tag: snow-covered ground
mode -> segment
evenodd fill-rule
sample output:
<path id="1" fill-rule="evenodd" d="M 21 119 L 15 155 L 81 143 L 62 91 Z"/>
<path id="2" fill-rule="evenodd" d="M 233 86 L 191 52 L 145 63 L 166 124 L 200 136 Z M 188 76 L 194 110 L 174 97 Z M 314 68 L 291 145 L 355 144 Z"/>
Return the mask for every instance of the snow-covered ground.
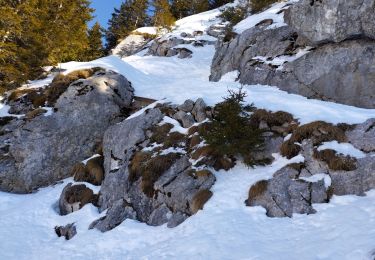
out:
<path id="1" fill-rule="evenodd" d="M 329 204 L 313 205 L 318 212 L 313 215 L 296 215 L 292 218 L 268 218 L 262 207 L 246 207 L 244 203 L 250 186 L 259 180 L 270 178 L 273 173 L 288 163 L 303 160 L 300 155 L 290 161 L 277 155 L 277 160 L 270 166 L 250 169 L 240 164 L 228 172 L 216 172 L 217 181 L 212 190 L 214 194 L 202 211 L 191 217 L 178 227 L 170 229 L 165 226 L 153 227 L 131 220 L 127 220 L 115 229 L 103 234 L 96 230 L 88 230 L 89 224 L 104 214 L 99 214 L 95 206 L 87 205 L 79 211 L 62 217 L 56 211 L 57 201 L 63 188 L 72 179 L 67 179 L 63 183 L 43 189 L 32 195 L 17 195 L 0 192 L 0 259 L 183 259 L 371 259 L 371 251 L 375 249 L 375 190 L 368 192 L 366 197 L 348 196 L 334 197 Z M 193 52 L 192 59 L 185 59 L 145 56 L 141 53 L 122 59 L 112 56 L 85 63 L 75 62 L 61 64 L 62 68 L 67 69 L 66 73 L 78 69 L 100 66 L 119 72 L 128 78 L 134 86 L 136 95 L 160 100 L 181 103 L 187 98 L 194 99 L 201 97 L 210 105 L 220 102 L 228 89 L 238 88 L 240 84 L 234 81 L 238 72 L 230 72 L 219 82 L 209 82 L 210 67 L 214 52 L 214 46 L 209 45 L 201 48 L 189 47 Z M 257 86 L 244 86 L 248 94 L 247 101 L 260 108 L 264 108 L 274 111 L 281 110 L 290 112 L 303 123 L 319 120 L 335 123 L 360 123 L 375 116 L 375 110 L 358 108 L 334 103 L 310 99 L 282 91 L 275 87 L 255 85 Z M 204 30 L 210 25 L 219 21 L 215 18 L 220 11 L 214 10 L 203 14 L 185 18 L 177 22 L 177 28 L 169 36 L 178 35 L 182 32 L 190 33 L 194 30 Z M 78 234 L 70 241 L 56 237 L 53 226 L 66 224 L 76 222 Z M 352 147 L 327 143 L 324 148 L 332 148 L 342 153 L 354 154 Z M 239 24 L 238 29 L 255 25 L 260 18 L 255 16 Z M 49 78 L 41 82 L 33 82 L 30 87 L 48 84 Z M 0 103 L 0 116 L 7 114 L 7 107 Z M 277 11 L 275 5 L 269 14 L 276 15 Z M 280 26 L 284 21 L 277 20 Z M 269 16 L 263 14 L 262 19 Z"/>

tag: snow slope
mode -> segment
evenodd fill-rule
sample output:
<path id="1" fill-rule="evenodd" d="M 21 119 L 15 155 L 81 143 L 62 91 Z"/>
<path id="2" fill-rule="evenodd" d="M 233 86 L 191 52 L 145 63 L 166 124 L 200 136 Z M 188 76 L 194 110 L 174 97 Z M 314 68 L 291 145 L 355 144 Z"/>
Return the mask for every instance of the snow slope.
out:
<path id="1" fill-rule="evenodd" d="M 370 252 L 375 249 L 375 190 L 368 192 L 366 197 L 346 196 L 336 197 L 328 204 L 313 205 L 319 213 L 312 215 L 296 215 L 292 218 L 268 218 L 261 207 L 245 207 L 244 203 L 249 187 L 259 180 L 270 178 L 273 173 L 288 163 L 303 161 L 300 155 L 290 161 L 275 154 L 277 160 L 270 166 L 250 169 L 240 164 L 228 172 L 215 172 L 217 181 L 213 188 L 213 196 L 201 211 L 174 229 L 169 229 L 165 226 L 153 227 L 131 220 L 127 220 L 112 231 L 103 234 L 96 230 L 88 230 L 89 223 L 102 216 L 93 205 L 87 205 L 79 211 L 65 216 L 58 216 L 56 203 L 64 186 L 72 179 L 67 179 L 62 183 L 29 195 L 17 195 L 0 192 L 0 259 L 180 259 L 334 259 L 371 259 Z M 193 58 L 181 60 L 175 57 L 170 58 L 146 56 L 142 53 L 122 59 L 112 56 L 85 63 L 73 62 L 61 64 L 62 68 L 67 69 L 66 73 L 77 69 L 101 66 L 119 72 L 125 76 L 132 82 L 137 95 L 181 104 L 187 98 L 194 99 L 202 96 L 208 104 L 212 105 L 222 100 L 228 88 L 232 89 L 240 86 L 235 80 L 238 72 L 230 72 L 219 82 L 209 82 L 210 67 L 214 52 L 214 47 L 209 45 L 202 48 L 189 47 L 193 52 Z M 264 108 L 274 111 L 281 110 L 290 112 L 303 123 L 319 120 L 335 123 L 359 123 L 375 116 L 375 110 L 359 108 L 311 99 L 281 91 L 277 87 L 258 86 L 244 86 L 248 94 L 247 101 L 260 108 Z M 177 22 L 177 28 L 165 37 L 174 36 L 193 30 L 204 30 L 212 24 L 220 22 L 216 17 L 220 10 L 212 11 L 186 18 Z M 69 241 L 56 237 L 53 226 L 66 224 L 76 222 L 78 235 Z M 245 29 L 255 24 L 259 17 L 253 16 L 240 23 L 237 28 Z M 49 78 L 41 82 L 32 82 L 30 87 L 48 84 Z M 7 114 L 7 107 L 0 104 L 0 115 Z M 330 144 L 326 144 L 342 152 L 344 147 Z M 278 10 L 272 9 L 274 15 Z"/>

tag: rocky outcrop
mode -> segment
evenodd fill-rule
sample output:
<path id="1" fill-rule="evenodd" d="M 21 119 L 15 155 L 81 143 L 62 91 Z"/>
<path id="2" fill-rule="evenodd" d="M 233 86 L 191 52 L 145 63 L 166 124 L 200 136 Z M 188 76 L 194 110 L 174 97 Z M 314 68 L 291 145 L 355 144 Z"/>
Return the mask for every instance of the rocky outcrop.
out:
<path id="1" fill-rule="evenodd" d="M 347 132 L 348 140 L 354 146 L 358 149 L 368 153 L 371 152 L 375 152 L 375 119 L 370 119 L 365 122 L 356 126 L 352 129 Z"/>
<path id="2" fill-rule="evenodd" d="M 148 36 L 149 35 L 137 34 L 132 34 L 128 36 L 122 41 L 112 50 L 112 54 L 121 57 L 121 58 L 133 55 L 139 52 L 145 48 L 146 48 L 147 44 L 153 39 Z"/>
<path id="3" fill-rule="evenodd" d="M 189 216 L 195 213 L 210 197 L 204 196 L 197 198 L 197 194 L 203 190 L 209 190 L 216 180 L 212 173 L 196 176 L 188 156 L 183 150 L 185 136 L 176 132 L 168 133 L 174 127 L 160 123 L 165 116 L 161 110 L 174 115 L 184 111 L 172 111 L 171 107 L 162 105 L 158 108 L 151 109 L 136 117 L 124 121 L 109 128 L 104 135 L 104 158 L 105 178 L 100 192 L 99 205 L 101 210 L 109 209 L 106 216 L 92 223 L 91 228 L 96 228 L 104 232 L 115 227 L 127 218 L 136 219 L 151 225 L 161 225 L 167 223 L 169 227 L 173 227 L 181 223 Z M 187 111 L 195 107 L 185 101 L 184 107 Z"/>
<path id="4" fill-rule="evenodd" d="M 367 108 L 375 108 L 375 89 L 373 79 L 374 75 L 373 62 L 375 58 L 375 42 L 372 38 L 373 26 L 368 24 L 367 19 L 372 20 L 374 1 L 361 0 L 352 2 L 345 2 L 333 0 L 319 2 L 306 0 L 296 4 L 286 11 L 286 22 L 290 25 L 277 28 L 271 28 L 258 25 L 245 31 L 229 42 L 218 42 L 217 49 L 212 65 L 210 80 L 218 81 L 225 73 L 236 70 L 240 71 L 239 82 L 246 84 L 258 84 L 276 86 L 283 90 L 308 97 L 331 101 Z M 353 4 L 354 8 L 350 8 Z"/>
<path id="5" fill-rule="evenodd" d="M 374 153 L 371 152 L 360 158 L 355 158 L 338 154 L 332 150 L 326 150 L 318 151 L 317 146 L 319 141 L 325 140 L 330 133 L 326 131 L 322 134 L 318 134 L 318 129 L 310 129 L 309 131 L 299 132 L 298 135 L 304 136 L 301 144 L 299 144 L 304 159 L 304 163 L 296 163 L 288 165 L 275 173 L 271 179 L 259 181 L 250 188 L 248 198 L 245 202 L 247 206 L 261 206 L 265 208 L 267 212 L 267 216 L 274 217 L 292 217 L 293 213 L 308 214 L 316 213 L 312 203 L 328 203 L 332 195 L 346 195 L 350 194 L 362 196 L 368 191 L 375 188 L 375 160 Z M 357 148 L 363 147 L 362 142 L 367 139 L 366 133 L 372 125 L 373 119 L 350 129 L 347 133 L 349 141 L 354 140 L 353 136 L 364 136 L 364 138 L 356 143 Z M 309 138 L 307 132 L 311 132 L 315 137 Z M 371 146 L 372 141 L 370 136 L 369 142 Z"/>
<path id="6" fill-rule="evenodd" d="M 124 76 L 111 72 L 99 72 L 92 77 L 85 80 L 79 80 L 70 85 L 68 89 L 59 97 L 53 109 L 55 111 L 50 115 L 40 115 L 30 120 L 14 120 L 2 127 L 4 134 L 0 136 L 0 190 L 19 193 L 26 193 L 34 191 L 41 187 L 49 185 L 69 176 L 74 163 L 81 161 L 95 153 L 95 149 L 100 142 L 105 131 L 122 113 L 122 109 L 130 105 L 133 98 L 133 89 Z"/>
<path id="7" fill-rule="evenodd" d="M 308 39 L 309 44 L 316 45 L 329 42 L 341 42 L 348 39 L 359 38 L 370 38 L 375 39 L 375 23 L 374 25 L 375 14 L 374 10 L 375 6 L 375 0 L 353 0 L 349 1 L 333 0 L 316 1 L 307 0 L 303 0 L 293 6 L 285 12 L 285 21 L 299 34 Z"/>

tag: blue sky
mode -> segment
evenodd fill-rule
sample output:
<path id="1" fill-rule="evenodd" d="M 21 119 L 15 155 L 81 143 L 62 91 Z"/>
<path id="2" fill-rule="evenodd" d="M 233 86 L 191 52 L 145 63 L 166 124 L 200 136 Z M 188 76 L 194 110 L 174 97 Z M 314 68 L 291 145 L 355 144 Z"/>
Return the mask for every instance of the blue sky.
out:
<path id="1" fill-rule="evenodd" d="M 103 27 L 107 28 L 107 23 L 111 16 L 115 7 L 119 7 L 123 1 L 124 0 L 92 0 L 92 8 L 96 9 L 95 14 L 96 17 L 91 21 L 90 25 L 94 24 L 97 20 L 102 26 Z"/>

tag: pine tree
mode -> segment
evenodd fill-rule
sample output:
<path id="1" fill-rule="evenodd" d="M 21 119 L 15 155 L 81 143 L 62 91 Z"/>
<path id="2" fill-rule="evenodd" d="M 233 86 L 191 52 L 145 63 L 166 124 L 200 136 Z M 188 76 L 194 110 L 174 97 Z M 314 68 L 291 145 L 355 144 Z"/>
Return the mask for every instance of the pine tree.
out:
<path id="1" fill-rule="evenodd" d="M 184 17 L 191 15 L 191 1 L 189 0 L 173 0 L 172 2 L 171 9 L 173 14 L 176 19 L 181 19 Z"/>
<path id="2" fill-rule="evenodd" d="M 209 1 L 207 0 L 195 0 L 193 1 L 192 2 L 192 13 L 195 14 L 196 14 L 210 10 L 209 9 Z"/>
<path id="3" fill-rule="evenodd" d="M 102 29 L 99 23 L 97 21 L 93 26 L 88 32 L 88 42 L 89 42 L 87 51 L 85 52 L 87 53 L 85 58 L 88 60 L 93 60 L 102 57 L 104 54 L 104 50 L 102 42 L 103 33 L 102 35 Z"/>
<path id="4" fill-rule="evenodd" d="M 233 0 L 209 0 L 209 5 L 210 9 L 212 9 L 217 8 L 229 3 L 233 2 Z"/>
<path id="5" fill-rule="evenodd" d="M 0 45 L 1 49 L 0 56 L 0 86 L 7 88 L 14 88 L 26 80 L 35 78 L 41 71 L 41 67 L 47 65 L 53 65 L 57 63 L 72 60 L 81 60 L 85 54 L 88 45 L 87 26 L 87 22 L 92 18 L 91 14 L 93 10 L 89 6 L 90 2 L 87 0 L 0 0 Z"/>
<path id="6" fill-rule="evenodd" d="M 173 15 L 171 11 L 171 7 L 168 0 L 155 0 L 153 4 L 154 8 L 154 12 L 153 21 L 154 26 L 159 27 L 169 28 L 173 25 L 175 21 L 175 17 Z"/>
<path id="7" fill-rule="evenodd" d="M 138 28 L 146 25 L 149 19 L 147 14 L 148 2 L 147 0 L 128 0 L 122 4 L 119 9 L 115 9 L 111 19 L 110 19 L 108 23 L 109 27 L 106 33 L 107 46 L 106 47 L 108 51 L 117 45 L 119 41 L 127 36 L 134 30 Z"/>

